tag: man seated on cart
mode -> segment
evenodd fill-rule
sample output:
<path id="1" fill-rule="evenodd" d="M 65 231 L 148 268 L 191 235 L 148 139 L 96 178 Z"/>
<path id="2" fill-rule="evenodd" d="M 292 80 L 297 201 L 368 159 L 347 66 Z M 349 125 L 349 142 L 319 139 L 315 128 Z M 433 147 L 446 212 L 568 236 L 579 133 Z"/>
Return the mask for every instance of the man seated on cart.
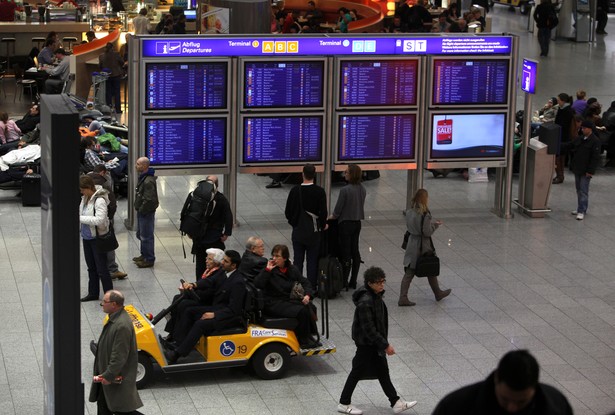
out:
<path id="1" fill-rule="evenodd" d="M 222 266 L 225 272 L 217 274 L 206 279 L 202 279 L 195 283 L 183 283 L 183 290 L 199 290 L 213 293 L 212 306 L 196 306 L 185 309 L 173 336 L 180 343 L 175 350 L 165 350 L 164 354 L 169 364 L 175 364 L 179 357 L 187 356 L 202 336 L 207 336 L 215 331 L 232 327 L 241 324 L 243 313 L 243 305 L 246 288 L 244 276 L 237 271 L 241 261 L 241 256 L 237 251 L 227 250 L 222 261 Z"/>

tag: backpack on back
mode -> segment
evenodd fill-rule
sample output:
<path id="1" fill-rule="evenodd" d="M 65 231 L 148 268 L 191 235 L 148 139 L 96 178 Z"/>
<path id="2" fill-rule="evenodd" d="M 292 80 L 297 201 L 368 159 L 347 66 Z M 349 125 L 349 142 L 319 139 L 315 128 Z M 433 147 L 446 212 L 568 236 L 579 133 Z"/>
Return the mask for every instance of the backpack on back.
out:
<path id="1" fill-rule="evenodd" d="M 208 218 L 215 208 L 215 203 L 214 199 L 216 192 L 216 187 L 211 181 L 203 180 L 198 183 L 196 189 L 188 195 L 183 206 L 180 217 L 180 231 L 183 235 L 187 235 L 193 240 L 198 239 L 204 235 L 207 229 Z"/>

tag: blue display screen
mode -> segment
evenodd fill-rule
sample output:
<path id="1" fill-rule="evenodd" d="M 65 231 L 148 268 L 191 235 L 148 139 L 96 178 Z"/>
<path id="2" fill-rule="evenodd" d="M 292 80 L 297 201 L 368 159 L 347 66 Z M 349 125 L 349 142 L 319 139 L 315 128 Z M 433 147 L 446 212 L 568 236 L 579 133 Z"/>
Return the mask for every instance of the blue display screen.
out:
<path id="1" fill-rule="evenodd" d="M 432 129 L 431 134 L 430 159 L 477 159 L 504 158 L 505 154 L 506 124 L 506 113 L 469 114 L 432 114 Z"/>
<path id="2" fill-rule="evenodd" d="M 179 118 L 147 119 L 145 123 L 146 139 L 146 151 L 152 165 L 209 165 L 226 163 L 227 123 L 226 117 L 218 118 Z"/>
<path id="3" fill-rule="evenodd" d="M 201 109 L 227 109 L 227 82 L 228 73 L 227 62 L 205 62 L 185 63 L 146 63 L 146 100 L 145 107 L 149 110 L 178 110 Z"/>
<path id="4" fill-rule="evenodd" d="M 435 59 L 433 69 L 433 84 L 432 105 L 461 105 L 506 104 L 508 96 L 508 80 L 509 60 L 477 60 L 465 59 L 445 60 Z"/>
<path id="5" fill-rule="evenodd" d="M 259 61 L 257 62 L 245 62 L 244 71 L 244 108 L 251 108 L 314 107 L 323 107 L 324 71 L 324 61 L 277 61 L 271 62 Z"/>
<path id="6" fill-rule="evenodd" d="M 340 63 L 340 92 L 339 102 L 341 107 L 350 106 L 401 106 L 416 105 L 417 95 L 418 61 L 409 59 L 405 60 L 356 60 L 344 61 Z"/>
<path id="7" fill-rule="evenodd" d="M 362 114 L 358 115 L 345 115 L 339 116 L 338 161 L 367 161 L 372 160 L 377 161 L 388 160 L 407 161 L 415 158 L 415 146 L 416 114 L 388 115 L 375 115 Z"/>
<path id="8" fill-rule="evenodd" d="M 322 162 L 322 145 L 323 139 L 322 130 L 323 116 L 264 116 L 262 117 L 243 117 L 243 164 L 265 163 L 280 164 L 299 162 Z"/>

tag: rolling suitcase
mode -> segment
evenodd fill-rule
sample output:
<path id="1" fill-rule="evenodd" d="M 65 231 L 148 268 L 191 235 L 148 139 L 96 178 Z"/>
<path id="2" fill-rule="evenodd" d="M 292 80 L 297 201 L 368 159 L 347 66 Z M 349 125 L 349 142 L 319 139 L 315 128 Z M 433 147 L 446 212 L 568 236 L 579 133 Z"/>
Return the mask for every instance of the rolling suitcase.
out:
<path id="1" fill-rule="evenodd" d="M 41 206 L 41 175 L 34 173 L 23 175 L 22 182 L 22 206 Z"/>

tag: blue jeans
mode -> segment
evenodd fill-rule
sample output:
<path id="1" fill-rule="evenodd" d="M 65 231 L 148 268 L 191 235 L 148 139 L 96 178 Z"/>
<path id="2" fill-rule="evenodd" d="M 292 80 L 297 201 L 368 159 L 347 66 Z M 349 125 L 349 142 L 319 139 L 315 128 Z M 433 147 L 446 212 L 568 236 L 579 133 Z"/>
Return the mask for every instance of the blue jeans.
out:
<path id="1" fill-rule="evenodd" d="M 588 206 L 588 202 L 589 198 L 588 196 L 591 177 L 588 177 L 584 174 L 575 174 L 575 186 L 577 193 L 578 202 L 577 211 L 579 213 L 586 213 Z"/>
<path id="2" fill-rule="evenodd" d="M 107 266 L 107 253 L 101 252 L 96 248 L 96 239 L 82 239 L 85 260 L 88 268 L 88 295 L 92 296 L 99 297 L 100 293 L 100 287 L 99 280 L 102 282 L 103 292 L 113 289 L 113 285 Z"/>
<path id="3" fill-rule="evenodd" d="M 138 221 L 137 237 L 141 242 L 140 252 L 146 262 L 155 262 L 154 245 L 154 234 L 155 212 L 147 214 L 141 214 L 137 212 L 137 223 Z"/>
<path id="4" fill-rule="evenodd" d="M 114 77 L 109 77 L 106 81 L 105 89 L 106 99 L 106 104 L 111 107 L 112 103 L 112 99 L 114 101 L 115 111 L 117 113 L 122 113 L 121 100 L 121 76 L 116 76 Z"/>

